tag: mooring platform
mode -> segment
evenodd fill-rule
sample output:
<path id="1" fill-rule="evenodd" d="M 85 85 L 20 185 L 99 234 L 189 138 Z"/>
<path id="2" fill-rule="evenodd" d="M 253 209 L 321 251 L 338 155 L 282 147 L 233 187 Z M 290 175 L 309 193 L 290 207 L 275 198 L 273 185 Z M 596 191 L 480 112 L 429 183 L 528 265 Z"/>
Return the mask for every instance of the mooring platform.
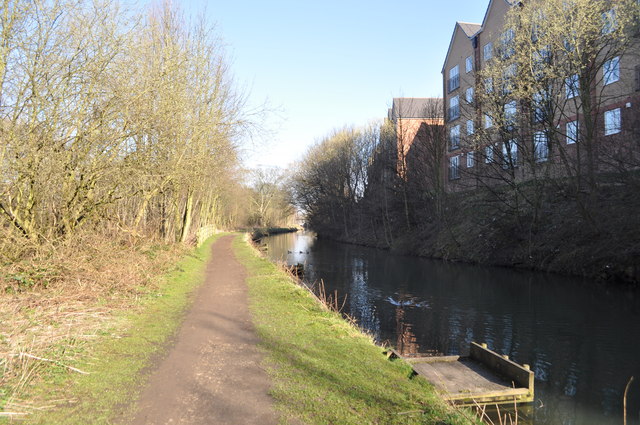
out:
<path id="1" fill-rule="evenodd" d="M 533 402 L 534 398 L 534 374 L 527 365 L 520 365 L 497 353 L 487 348 L 486 344 L 478 344 L 472 341 L 469 356 L 440 356 L 404 357 L 391 349 L 389 356 L 401 358 L 412 366 L 415 373 L 423 377 L 430 382 L 445 399 L 460 405 L 519 403 Z"/>

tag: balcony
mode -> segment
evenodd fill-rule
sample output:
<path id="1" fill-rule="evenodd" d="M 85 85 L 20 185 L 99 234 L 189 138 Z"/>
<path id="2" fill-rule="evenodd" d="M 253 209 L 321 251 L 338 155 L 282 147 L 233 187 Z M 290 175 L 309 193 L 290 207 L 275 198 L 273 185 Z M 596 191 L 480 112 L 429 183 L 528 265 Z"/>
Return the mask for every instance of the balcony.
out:
<path id="1" fill-rule="evenodd" d="M 535 126 L 535 124 L 539 124 L 545 122 L 547 119 L 547 114 L 545 110 L 543 108 L 539 107 L 535 107 L 532 116 L 532 122 Z"/>
<path id="2" fill-rule="evenodd" d="M 458 136 L 454 137 L 453 136 L 450 140 L 450 149 L 448 150 L 452 151 L 456 150 L 460 148 L 460 137 Z"/>
<path id="3" fill-rule="evenodd" d="M 459 118 L 460 116 L 460 109 L 459 105 L 454 105 L 456 106 L 449 107 L 448 110 L 447 119 L 448 117 L 448 122 L 450 122 Z"/>
<path id="4" fill-rule="evenodd" d="M 460 178 L 460 172 L 459 165 L 460 157 L 458 156 L 454 156 L 449 158 L 449 179 L 451 180 L 455 180 Z"/>
<path id="5" fill-rule="evenodd" d="M 448 80 L 447 85 L 448 89 L 448 93 L 450 93 L 460 87 L 460 80 L 459 73 Z"/>

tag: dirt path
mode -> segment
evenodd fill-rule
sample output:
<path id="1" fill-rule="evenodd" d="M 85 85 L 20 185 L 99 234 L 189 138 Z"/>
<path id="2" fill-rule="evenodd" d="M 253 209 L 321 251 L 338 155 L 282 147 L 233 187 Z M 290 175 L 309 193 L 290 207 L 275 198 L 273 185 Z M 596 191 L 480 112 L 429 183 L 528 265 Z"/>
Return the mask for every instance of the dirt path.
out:
<path id="1" fill-rule="evenodd" d="M 138 403 L 138 411 L 131 424 L 135 425 L 168 424 L 276 424 L 277 420 L 268 391 L 270 386 L 269 378 L 260 366 L 261 355 L 257 347 L 259 340 L 254 331 L 248 309 L 245 268 L 235 259 L 231 245 L 234 236 L 220 238 L 212 247 L 212 258 L 207 267 L 205 283 L 196 294 L 196 298 L 167 356 L 159 363 Z"/>

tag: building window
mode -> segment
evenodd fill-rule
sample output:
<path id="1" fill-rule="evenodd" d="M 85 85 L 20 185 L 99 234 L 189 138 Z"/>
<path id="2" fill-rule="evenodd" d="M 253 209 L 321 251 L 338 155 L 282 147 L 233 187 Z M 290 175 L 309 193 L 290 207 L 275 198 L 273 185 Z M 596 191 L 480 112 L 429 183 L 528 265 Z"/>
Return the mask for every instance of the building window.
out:
<path id="1" fill-rule="evenodd" d="M 450 137 L 451 149 L 455 149 L 459 148 L 460 142 L 460 125 L 456 125 L 450 128 Z"/>
<path id="2" fill-rule="evenodd" d="M 473 120 L 467 120 L 466 125 L 466 129 L 467 135 L 471 135 L 474 134 L 474 124 Z"/>
<path id="3" fill-rule="evenodd" d="M 474 97 L 474 88 L 472 87 L 468 87 L 465 92 L 466 103 L 467 102 L 469 104 L 473 103 Z"/>
<path id="4" fill-rule="evenodd" d="M 493 146 L 490 145 L 485 147 L 485 163 L 487 163 L 488 164 L 493 162 L 493 150 L 494 152 Z"/>
<path id="5" fill-rule="evenodd" d="M 467 74 L 473 70 L 473 60 L 472 56 L 470 56 L 466 58 L 465 63 L 465 68 Z"/>
<path id="6" fill-rule="evenodd" d="M 550 64 L 551 62 L 552 56 L 551 49 L 549 45 L 547 45 L 543 47 L 536 51 L 537 57 L 539 57 L 539 60 L 544 64 Z"/>
<path id="7" fill-rule="evenodd" d="M 621 130 L 621 108 L 616 108 L 616 109 L 605 111 L 604 116 L 605 131 L 605 135 L 611 135 L 619 133 Z"/>
<path id="8" fill-rule="evenodd" d="M 484 80 L 485 90 L 486 93 L 489 94 L 493 92 L 493 78 L 489 77 Z"/>
<path id="9" fill-rule="evenodd" d="M 506 59 L 510 58 L 515 52 L 514 42 L 515 36 L 515 31 L 512 29 L 507 29 L 502 35 L 502 58 Z"/>
<path id="10" fill-rule="evenodd" d="M 565 79 L 565 88 L 566 98 L 569 99 L 573 98 L 579 95 L 579 78 L 577 74 L 573 75 Z"/>
<path id="11" fill-rule="evenodd" d="M 484 128 L 487 129 L 492 127 L 493 126 L 493 122 L 492 117 L 488 115 L 485 112 L 484 117 Z"/>
<path id="12" fill-rule="evenodd" d="M 573 144 L 577 142 L 578 141 L 579 127 L 579 122 L 576 120 L 568 122 L 567 121 L 566 128 L 566 143 L 569 144 Z"/>
<path id="13" fill-rule="evenodd" d="M 488 43 L 483 46 L 483 58 L 485 61 L 489 61 L 492 57 L 493 53 L 493 47 L 491 42 Z"/>
<path id="14" fill-rule="evenodd" d="M 450 165 L 449 170 L 450 174 L 449 175 L 451 180 L 458 179 L 460 178 L 459 171 L 459 162 L 460 157 L 458 155 L 450 157 Z"/>
<path id="15" fill-rule="evenodd" d="M 513 130 L 516 122 L 516 114 L 517 110 L 516 101 L 510 101 L 504 105 L 504 109 L 505 125 L 508 130 Z"/>
<path id="16" fill-rule="evenodd" d="M 536 132 L 534 135 L 534 158 L 536 162 L 544 162 L 548 160 L 548 140 L 546 134 L 543 132 Z"/>
<path id="17" fill-rule="evenodd" d="M 538 80 L 542 79 L 545 75 L 546 70 L 551 61 L 551 51 L 549 46 L 545 46 L 533 52 L 533 73 L 534 77 Z"/>
<path id="18" fill-rule="evenodd" d="M 450 69 L 449 74 L 448 88 L 448 92 L 451 92 L 456 89 L 459 88 L 460 84 L 459 71 L 459 66 L 457 65 Z"/>
<path id="19" fill-rule="evenodd" d="M 604 35 L 612 33 L 616 29 L 617 25 L 616 13 L 614 9 L 611 9 L 602 13 L 602 18 L 603 22 L 602 33 Z"/>
<path id="20" fill-rule="evenodd" d="M 603 75 L 604 85 L 606 85 L 619 81 L 620 77 L 620 60 L 619 56 L 605 62 L 603 68 Z"/>
<path id="21" fill-rule="evenodd" d="M 543 122 L 546 118 L 546 111 L 547 105 L 548 95 L 546 91 L 542 91 L 534 94 L 533 99 L 533 119 L 534 123 L 539 123 Z"/>
<path id="22" fill-rule="evenodd" d="M 455 96 L 451 98 L 450 99 L 450 105 L 448 113 L 449 121 L 455 120 L 456 119 L 460 117 L 459 96 Z"/>
<path id="23" fill-rule="evenodd" d="M 467 168 L 473 168 L 475 164 L 474 152 L 472 151 L 470 152 L 468 152 L 466 158 Z"/>
<path id="24" fill-rule="evenodd" d="M 511 93 L 514 79 L 515 79 L 517 72 L 517 68 L 516 64 L 511 64 L 504 69 L 503 76 L 502 90 L 504 95 L 507 95 Z"/>
<path id="25" fill-rule="evenodd" d="M 543 12 L 539 11 L 534 17 L 531 30 L 531 42 L 535 43 L 545 34 L 542 28 L 543 28 L 542 22 L 545 22 L 544 16 Z"/>
<path id="26" fill-rule="evenodd" d="M 570 39 L 569 37 L 564 37 L 563 41 L 563 45 L 565 49 L 568 53 L 574 52 L 575 48 L 575 36 Z"/>
<path id="27" fill-rule="evenodd" d="M 511 140 L 502 144 L 503 152 L 503 169 L 513 168 L 517 167 L 518 155 L 517 144 L 515 140 Z"/>

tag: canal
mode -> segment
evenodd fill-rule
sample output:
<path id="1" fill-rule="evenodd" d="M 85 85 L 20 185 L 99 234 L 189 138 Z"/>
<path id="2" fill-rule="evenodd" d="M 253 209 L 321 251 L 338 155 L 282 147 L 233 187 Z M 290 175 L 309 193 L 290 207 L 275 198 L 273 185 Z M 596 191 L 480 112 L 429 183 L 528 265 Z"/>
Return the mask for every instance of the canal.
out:
<path id="1" fill-rule="evenodd" d="M 530 364 L 536 378 L 536 401 L 524 412 L 529 417 L 525 423 L 540 425 L 622 425 L 623 397 L 625 385 L 632 375 L 637 381 L 630 387 L 627 411 L 627 424 L 640 425 L 640 294 L 623 288 L 608 288 L 579 279 L 545 273 L 450 263 L 434 260 L 397 255 L 386 251 L 318 239 L 311 233 L 274 235 L 265 240 L 271 260 L 305 264 L 305 280 L 312 282 L 323 281 L 328 294 L 337 289 L 339 295 L 346 298 L 344 312 L 355 318 L 360 326 L 374 334 L 379 342 L 389 344 L 406 353 L 426 352 L 453 355 L 466 354 L 470 341 L 485 342 L 492 349 L 520 363 Z"/>

